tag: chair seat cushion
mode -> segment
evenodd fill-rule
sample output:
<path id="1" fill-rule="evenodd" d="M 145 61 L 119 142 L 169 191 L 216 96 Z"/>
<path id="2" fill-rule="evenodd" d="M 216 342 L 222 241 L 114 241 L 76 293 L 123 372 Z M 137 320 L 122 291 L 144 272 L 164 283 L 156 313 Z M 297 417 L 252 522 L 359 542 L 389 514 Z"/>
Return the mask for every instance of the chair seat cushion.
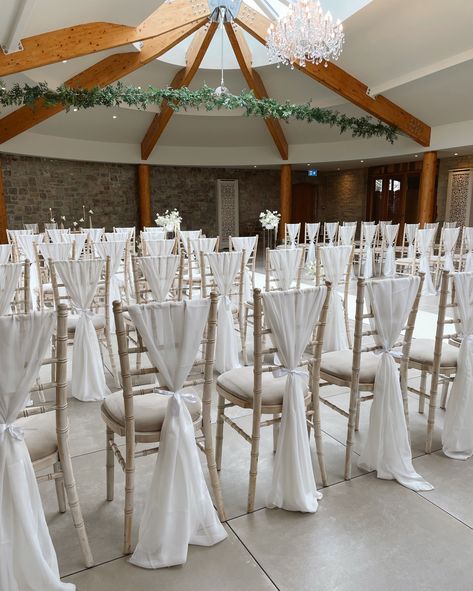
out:
<path id="1" fill-rule="evenodd" d="M 321 372 L 326 373 L 345 381 L 351 380 L 352 371 L 353 353 L 350 349 L 345 351 L 336 351 L 324 353 L 321 360 Z M 378 357 L 371 352 L 366 352 L 361 354 L 359 380 L 360 384 L 373 384 L 380 357 Z"/>
<path id="2" fill-rule="evenodd" d="M 251 404 L 253 400 L 254 378 L 253 367 L 247 367 L 235 368 L 220 375 L 217 380 L 217 385 L 229 394 L 242 400 L 243 402 Z M 286 378 L 284 376 L 280 378 L 274 378 L 271 372 L 262 372 L 262 402 L 263 406 L 282 405 L 283 397 L 285 389 Z"/>
<path id="3" fill-rule="evenodd" d="M 48 412 L 18 419 L 14 424 L 24 430 L 24 437 L 30 456 L 32 462 L 45 458 L 56 452 L 58 448 L 56 430 L 56 421 L 55 412 Z"/>
<path id="4" fill-rule="evenodd" d="M 93 325 L 96 330 L 105 328 L 105 317 L 100 314 L 95 314 L 91 317 Z M 73 315 L 69 315 L 67 325 L 68 332 L 75 332 L 80 316 L 81 315 L 75 314 Z"/>
<path id="5" fill-rule="evenodd" d="M 135 431 L 140 433 L 157 432 L 161 430 L 164 420 L 167 407 L 170 397 L 153 392 L 148 394 L 134 396 L 133 401 L 133 409 L 135 420 Z M 114 422 L 125 428 L 125 410 L 124 405 L 123 392 L 120 390 L 109 395 L 102 403 L 102 412 Z M 186 400 L 184 401 L 191 415 L 193 421 L 198 420 L 201 415 L 201 411 L 202 407 L 200 398 L 196 395 L 196 400 L 192 401 Z M 193 389 L 183 390 L 193 393 Z"/>
<path id="6" fill-rule="evenodd" d="M 426 365 L 432 365 L 433 361 L 435 342 L 433 339 L 414 339 L 411 345 L 410 356 L 410 360 Z M 441 358 L 441 366 L 446 367 L 456 367 L 457 363 L 459 349 L 458 348 L 443 342 Z"/>

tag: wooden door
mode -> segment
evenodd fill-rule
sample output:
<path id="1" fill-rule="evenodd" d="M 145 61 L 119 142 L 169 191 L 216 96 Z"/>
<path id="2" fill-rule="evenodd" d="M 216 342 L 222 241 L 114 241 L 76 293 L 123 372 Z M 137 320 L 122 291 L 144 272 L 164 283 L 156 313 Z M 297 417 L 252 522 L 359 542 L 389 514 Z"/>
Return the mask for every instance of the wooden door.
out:
<path id="1" fill-rule="evenodd" d="M 292 204 L 291 223 L 301 223 L 300 241 L 304 241 L 305 231 L 305 223 L 312 223 L 317 221 L 317 206 L 318 186 L 310 183 L 297 183 L 292 186 Z"/>

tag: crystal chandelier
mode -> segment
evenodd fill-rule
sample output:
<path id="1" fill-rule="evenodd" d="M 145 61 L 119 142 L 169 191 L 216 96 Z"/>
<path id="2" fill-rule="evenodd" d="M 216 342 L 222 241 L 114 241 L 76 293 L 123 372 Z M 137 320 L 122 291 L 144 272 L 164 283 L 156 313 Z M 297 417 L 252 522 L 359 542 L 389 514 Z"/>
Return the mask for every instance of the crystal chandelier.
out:
<path id="1" fill-rule="evenodd" d="M 342 24 L 338 19 L 335 24 L 330 12 L 324 13 L 319 2 L 314 0 L 297 0 L 289 6 L 289 13 L 270 25 L 266 39 L 270 62 L 281 62 L 292 67 L 296 61 L 304 68 L 307 61 L 317 64 L 325 61 L 326 68 L 329 60 L 337 60 L 341 53 L 345 38 Z"/>

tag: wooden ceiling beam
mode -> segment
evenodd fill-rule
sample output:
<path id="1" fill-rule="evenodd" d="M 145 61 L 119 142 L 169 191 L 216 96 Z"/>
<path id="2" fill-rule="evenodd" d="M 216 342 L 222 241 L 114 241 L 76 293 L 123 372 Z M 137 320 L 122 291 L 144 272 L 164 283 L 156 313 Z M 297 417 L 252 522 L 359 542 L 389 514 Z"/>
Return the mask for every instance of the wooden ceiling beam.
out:
<path id="1" fill-rule="evenodd" d="M 257 71 L 253 69 L 251 51 L 247 44 L 241 31 L 239 30 L 230 23 L 225 23 L 225 28 L 232 47 L 243 75 L 249 88 L 252 90 L 257 99 L 267 98 L 268 94 L 261 78 Z M 265 118 L 264 121 L 283 160 L 288 160 L 288 144 L 286 139 L 280 121 L 269 118 Z"/>
<path id="2" fill-rule="evenodd" d="M 103 87 L 114 82 L 135 71 L 163 54 L 208 22 L 208 16 L 201 18 L 199 22 L 185 25 L 179 28 L 155 38 L 145 41 L 140 52 L 117 53 L 104 59 L 68 80 L 64 84 L 72 88 L 79 88 L 90 89 L 96 86 Z M 63 105 L 47 106 L 43 100 L 38 100 L 34 105 L 22 107 L 0 119 L 0 144 L 5 142 L 21 133 L 26 131 L 65 109 Z"/>
<path id="3" fill-rule="evenodd" d="M 175 0 L 170 3 L 163 4 L 139 25 L 135 27 L 105 22 L 94 22 L 65 28 L 22 39 L 23 50 L 9 54 L 0 53 L 0 77 L 62 61 L 153 38 L 181 28 L 186 25 L 196 24 L 210 13 L 206 2 L 191 3 L 187 0 Z"/>
<path id="4" fill-rule="evenodd" d="M 211 21 L 208 26 L 197 32 L 188 49 L 186 57 L 186 66 L 177 72 L 169 87 L 176 89 L 189 85 L 198 69 L 216 31 L 219 24 Z M 160 112 L 155 115 L 141 143 L 141 156 L 143 160 L 147 160 L 154 149 L 158 141 L 174 113 L 173 109 L 164 103 L 162 103 Z"/>
<path id="5" fill-rule="evenodd" d="M 323 64 L 317 65 L 307 62 L 305 67 L 301 67 L 297 62 L 293 65 L 302 72 L 365 111 L 387 124 L 392 125 L 424 147 L 430 146 L 431 129 L 428 125 L 382 95 L 371 98 L 368 94 L 369 90 L 367 86 L 335 64 L 330 62 L 326 68 Z M 265 46 L 268 27 L 272 23 L 269 19 L 243 2 L 236 21 L 241 27 Z"/>

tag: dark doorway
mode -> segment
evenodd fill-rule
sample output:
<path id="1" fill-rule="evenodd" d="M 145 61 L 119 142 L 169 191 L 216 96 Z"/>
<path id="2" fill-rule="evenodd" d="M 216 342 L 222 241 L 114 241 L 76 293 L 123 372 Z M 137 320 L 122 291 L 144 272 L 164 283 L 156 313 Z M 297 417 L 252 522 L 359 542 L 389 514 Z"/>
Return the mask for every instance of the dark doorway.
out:
<path id="1" fill-rule="evenodd" d="M 311 223 L 317 221 L 317 213 L 318 189 L 317 185 L 309 183 L 297 183 L 292 186 L 292 208 L 291 223 L 302 223 L 301 227 L 300 240 L 303 241 L 305 234 L 305 223 Z"/>

